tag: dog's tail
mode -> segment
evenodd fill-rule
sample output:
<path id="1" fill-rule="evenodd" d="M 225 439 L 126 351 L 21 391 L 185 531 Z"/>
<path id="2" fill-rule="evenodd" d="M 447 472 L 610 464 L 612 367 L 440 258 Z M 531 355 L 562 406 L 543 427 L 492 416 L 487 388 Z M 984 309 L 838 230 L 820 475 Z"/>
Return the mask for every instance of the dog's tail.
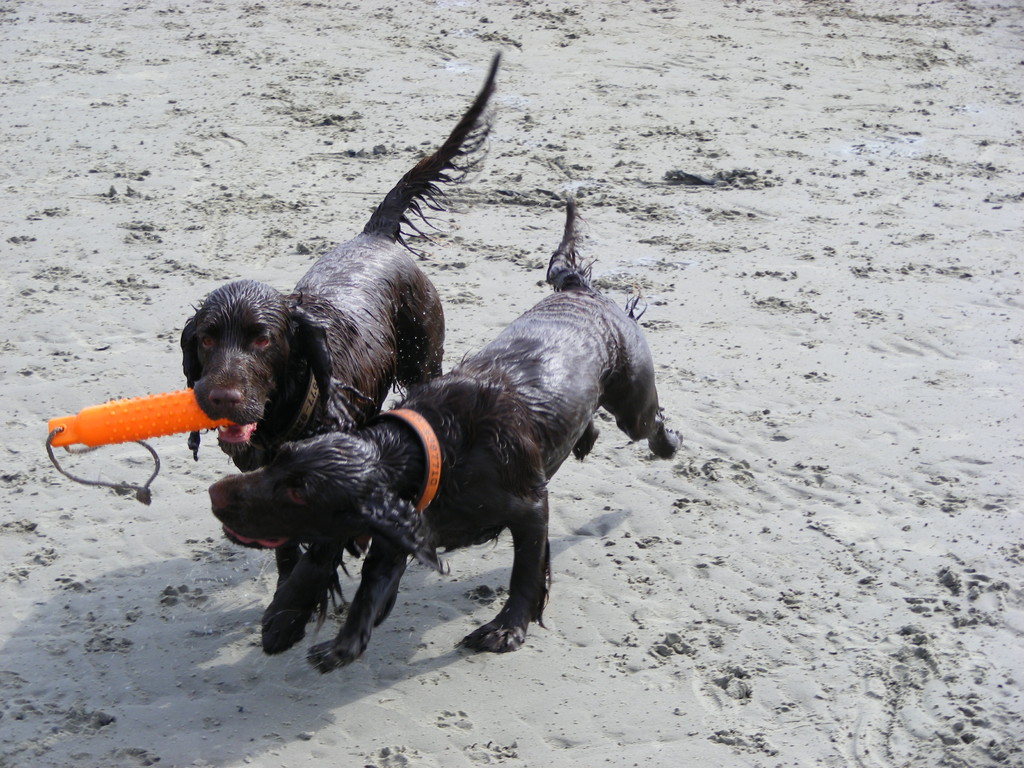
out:
<path id="1" fill-rule="evenodd" d="M 577 236 L 576 225 L 578 219 L 575 201 L 570 198 L 567 202 L 565 227 L 562 241 L 550 260 L 546 280 L 557 291 L 576 289 L 593 290 L 590 282 L 591 272 L 591 263 L 581 264 L 576 247 Z"/>
<path id="2" fill-rule="evenodd" d="M 405 174 L 374 211 L 364 229 L 364 234 L 384 235 L 412 250 L 406 239 L 426 236 L 411 219 L 411 215 L 417 217 L 421 223 L 430 225 L 422 206 L 434 211 L 444 211 L 445 194 L 439 185 L 460 182 L 482 160 L 482 151 L 491 127 L 490 113 L 487 107 L 495 88 L 495 80 L 500 60 L 500 53 L 493 57 L 487 78 L 477 97 L 441 147 L 433 154 L 423 159 Z"/>

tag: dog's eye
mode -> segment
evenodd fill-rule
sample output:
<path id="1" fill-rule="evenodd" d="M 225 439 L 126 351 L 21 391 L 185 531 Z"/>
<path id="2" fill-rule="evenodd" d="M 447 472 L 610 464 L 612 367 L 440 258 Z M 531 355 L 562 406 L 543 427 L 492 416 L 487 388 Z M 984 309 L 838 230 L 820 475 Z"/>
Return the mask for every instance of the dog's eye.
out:
<path id="1" fill-rule="evenodd" d="M 288 500 L 295 505 L 305 506 L 307 502 L 306 501 L 299 489 L 294 486 L 288 486 L 285 493 Z"/>
<path id="2" fill-rule="evenodd" d="M 212 336 L 205 334 L 201 334 L 198 338 L 199 345 L 204 349 L 212 349 L 215 345 L 215 340 Z"/>
<path id="3" fill-rule="evenodd" d="M 251 343 L 253 348 L 258 349 L 263 349 L 268 347 L 271 343 L 270 339 L 268 335 L 260 335 L 255 337 Z"/>

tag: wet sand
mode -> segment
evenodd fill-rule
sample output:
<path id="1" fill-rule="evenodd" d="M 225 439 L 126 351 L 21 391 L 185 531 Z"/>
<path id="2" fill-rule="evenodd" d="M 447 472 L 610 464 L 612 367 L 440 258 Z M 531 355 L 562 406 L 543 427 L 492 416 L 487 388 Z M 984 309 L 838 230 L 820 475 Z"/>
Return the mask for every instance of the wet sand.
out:
<path id="1" fill-rule="evenodd" d="M 7 619 L 0 630 L 0 766 L 480 766 L 1022 766 L 1024 631 L 1021 218 L 1024 206 L 1021 68 L 1024 11 L 998 3 L 637 1 L 584 4 L 444 0 L 398 8 L 382 3 L 83 2 L 72 5 L 16 0 L 0 7 L 3 291 L 5 414 L 0 590 Z M 504 51 L 488 158 L 453 198 L 423 265 L 446 302 L 448 368 L 547 293 L 542 271 L 560 236 L 565 194 L 578 198 L 598 286 L 622 302 L 639 290 L 667 419 L 686 441 L 673 461 L 658 461 L 605 420 L 593 455 L 566 464 L 551 483 L 553 582 L 545 619 L 516 654 L 472 655 L 453 645 L 494 613 L 511 566 L 510 542 L 452 553 L 447 577 L 411 567 L 394 610 L 358 663 L 322 677 L 306 664 L 305 648 L 336 630 L 337 615 L 286 655 L 263 656 L 258 619 L 274 588 L 273 556 L 229 545 L 209 511 L 206 486 L 234 469 L 209 438 L 195 463 L 182 436 L 152 440 L 164 464 L 151 505 L 70 483 L 50 466 L 43 449 L 46 420 L 102 401 L 183 387 L 177 336 L 196 302 L 222 282 L 246 276 L 288 290 L 321 250 L 354 234 L 400 175 L 441 141 L 478 89 L 492 53 Z M 67 461 L 84 475 L 141 480 L 149 466 L 138 446 L 119 446 Z"/>

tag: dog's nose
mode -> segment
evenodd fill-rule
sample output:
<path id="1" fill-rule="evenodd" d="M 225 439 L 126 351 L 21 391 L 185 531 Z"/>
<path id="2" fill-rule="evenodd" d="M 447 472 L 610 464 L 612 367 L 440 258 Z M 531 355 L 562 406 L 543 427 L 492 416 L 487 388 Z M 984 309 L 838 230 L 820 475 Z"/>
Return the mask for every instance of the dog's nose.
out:
<path id="1" fill-rule="evenodd" d="M 211 389 L 207 395 L 208 400 L 214 405 L 221 408 L 226 408 L 237 407 L 242 403 L 243 397 L 242 392 L 236 388 L 221 387 Z"/>
<path id="2" fill-rule="evenodd" d="M 219 481 L 210 486 L 208 490 L 213 510 L 223 509 L 228 505 L 229 499 L 229 494 L 223 485 L 223 481 Z"/>

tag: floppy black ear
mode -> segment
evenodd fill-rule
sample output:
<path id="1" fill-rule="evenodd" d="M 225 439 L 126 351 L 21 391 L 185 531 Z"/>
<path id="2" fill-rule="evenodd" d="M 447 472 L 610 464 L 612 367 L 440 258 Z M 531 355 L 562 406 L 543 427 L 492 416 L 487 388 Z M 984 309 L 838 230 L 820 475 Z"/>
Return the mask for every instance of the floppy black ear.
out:
<path id="1" fill-rule="evenodd" d="M 201 378 L 202 372 L 202 367 L 198 356 L 197 341 L 196 337 L 197 313 L 186 322 L 181 335 L 180 343 L 182 351 L 182 366 L 188 388 L 192 388 L 197 380 Z"/>
<path id="2" fill-rule="evenodd" d="M 393 546 L 410 554 L 423 564 L 440 572 L 445 572 L 435 548 L 430 542 L 429 529 L 424 515 L 417 511 L 411 502 L 398 498 L 389 491 L 379 491 L 372 494 L 362 506 L 361 515 L 374 536 L 381 536 Z"/>
<path id="3" fill-rule="evenodd" d="M 300 305 L 295 305 L 290 312 L 294 330 L 293 346 L 295 351 L 307 361 L 320 391 L 321 402 L 326 403 L 330 393 L 333 361 L 325 327 L 319 320 L 312 316 Z"/>
<path id="4" fill-rule="evenodd" d="M 180 343 L 182 351 L 182 366 L 188 388 L 193 388 L 195 382 L 202 377 L 202 367 L 198 355 L 197 342 L 195 330 L 197 323 L 197 312 L 186 322 L 181 335 Z M 198 461 L 198 452 L 201 438 L 199 432 L 190 432 L 188 439 L 188 446 L 193 455 L 194 459 Z"/>
<path id="5" fill-rule="evenodd" d="M 325 409 L 329 420 L 334 422 L 333 429 L 342 431 L 355 428 L 357 422 L 353 416 L 350 402 L 342 393 L 352 388 L 344 386 L 333 377 L 333 359 L 325 326 L 300 305 L 296 305 L 291 311 L 291 317 L 293 324 L 293 351 L 306 360 L 315 379 L 319 390 L 319 402 Z"/>

